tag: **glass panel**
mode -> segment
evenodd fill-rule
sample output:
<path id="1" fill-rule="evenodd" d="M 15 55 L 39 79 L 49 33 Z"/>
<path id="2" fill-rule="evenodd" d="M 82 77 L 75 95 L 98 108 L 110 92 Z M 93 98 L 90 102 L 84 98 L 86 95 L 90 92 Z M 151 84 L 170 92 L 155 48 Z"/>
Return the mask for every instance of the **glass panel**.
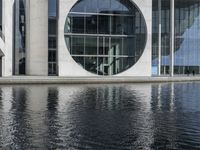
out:
<path id="1" fill-rule="evenodd" d="M 95 37 L 86 37 L 85 40 L 85 55 L 97 55 L 97 38 Z"/>
<path id="2" fill-rule="evenodd" d="M 50 17 L 56 17 L 56 10 L 57 4 L 57 0 L 48 0 L 48 13 Z"/>
<path id="3" fill-rule="evenodd" d="M 14 22 L 15 22 L 14 31 L 15 32 L 14 35 L 15 36 L 14 41 L 14 75 L 18 75 L 25 74 L 25 60 L 26 56 L 25 51 L 26 45 L 25 47 L 26 41 L 26 35 L 25 31 L 26 23 L 25 17 L 26 19 L 25 6 L 26 5 L 25 2 L 27 1 L 21 0 L 15 0 L 15 6 L 14 4 L 15 9 L 15 13 Z"/>
<path id="4" fill-rule="evenodd" d="M 124 17 L 122 16 L 111 16 L 111 33 L 114 34 L 122 35 L 124 32 L 124 19 L 123 21 Z"/>
<path id="5" fill-rule="evenodd" d="M 110 0 L 111 2 L 111 6 L 110 11 L 111 11 L 115 14 L 121 14 L 123 10 L 124 5 L 121 3 L 125 0 L 117 0 L 119 1 L 114 0 Z"/>
<path id="6" fill-rule="evenodd" d="M 48 47 L 51 49 L 56 49 L 57 45 L 56 47 L 57 44 L 56 43 L 56 37 L 49 37 L 48 40 Z"/>
<path id="7" fill-rule="evenodd" d="M 98 7 L 99 13 L 109 13 L 110 11 L 111 5 L 111 1 L 109 0 L 98 0 Z"/>
<path id="8" fill-rule="evenodd" d="M 86 5 L 86 12 L 94 13 L 98 12 L 98 0 L 86 0 L 88 1 Z"/>
<path id="9" fill-rule="evenodd" d="M 85 26 L 84 23 L 84 18 L 85 18 L 83 14 L 72 14 L 70 15 L 71 19 L 71 23 L 72 27 L 71 28 L 73 29 L 71 29 L 73 33 L 84 33 Z"/>
<path id="10" fill-rule="evenodd" d="M 111 53 L 113 56 L 118 55 L 116 56 L 120 55 L 124 55 L 124 50 L 126 49 L 123 49 L 122 40 L 123 42 L 122 38 L 118 37 L 120 38 L 116 37 L 117 38 L 113 37 L 111 39 L 111 49 L 112 53 Z"/>
<path id="11" fill-rule="evenodd" d="M 97 12 L 98 8 L 97 9 L 98 4 L 98 0 L 80 0 L 82 1 L 78 1 L 71 10 L 70 12 L 91 12 L 89 13 L 93 12 L 93 13 Z"/>
<path id="12" fill-rule="evenodd" d="M 99 37 L 99 44 L 98 42 L 99 45 L 98 50 L 98 54 L 101 55 L 108 55 L 109 54 L 110 46 L 109 38 L 107 37 Z"/>
<path id="13" fill-rule="evenodd" d="M 86 15 L 86 33 L 89 34 L 96 34 L 97 32 L 97 24 L 98 26 L 97 20 L 97 16 L 95 15 Z"/>
<path id="14" fill-rule="evenodd" d="M 158 71 L 158 28 L 159 30 L 158 25 L 159 24 L 158 20 L 159 22 L 158 17 L 158 0 L 153 0 L 152 3 L 152 73 L 153 75 L 157 75 Z"/>
<path id="15" fill-rule="evenodd" d="M 141 50 L 140 48 L 139 50 L 139 46 L 140 46 L 138 42 L 137 44 L 136 38 L 129 37 L 131 38 L 123 38 L 123 50 L 122 55 L 132 56 L 137 57 L 135 56 L 140 56 Z M 136 59 L 135 63 L 137 61 Z"/>
<path id="16" fill-rule="evenodd" d="M 98 30 L 100 34 L 110 34 L 110 16 L 108 16 L 100 15 L 99 18 L 99 23 L 98 28 L 99 26 Z"/>
<path id="17" fill-rule="evenodd" d="M 54 50 L 50 50 L 49 53 L 48 58 L 48 62 L 56 62 L 56 51 Z"/>
<path id="18" fill-rule="evenodd" d="M 123 26 L 123 34 L 126 35 L 134 35 L 135 33 L 135 29 L 134 18 L 135 20 L 134 16 L 126 16 L 124 17 Z M 143 24 L 145 24 L 144 22 Z M 141 26 L 140 27 L 141 29 Z"/>
<path id="19" fill-rule="evenodd" d="M 72 44 L 70 51 L 71 49 L 71 54 L 74 54 L 79 55 L 84 54 L 84 37 L 73 36 L 73 38 L 72 36 L 70 43 L 71 41 L 71 46 Z"/>
<path id="20" fill-rule="evenodd" d="M 200 19 L 200 0 L 194 0 L 196 1 L 191 0 L 187 0 L 183 1 L 179 0 L 175 1 L 175 14 L 176 12 L 175 19 L 175 29 L 176 33 L 175 38 L 175 51 L 174 58 L 175 66 L 174 70 L 175 74 L 199 74 L 200 59 L 199 58 L 200 54 L 199 50 L 200 44 L 199 45 L 200 37 L 199 39 L 200 31 L 200 25 L 199 27 Z"/>
<path id="21" fill-rule="evenodd" d="M 55 17 L 54 19 L 52 18 L 50 19 L 49 17 L 48 23 L 49 27 L 48 25 L 48 34 L 51 35 L 56 35 L 57 27 L 57 21 Z"/>
<path id="22" fill-rule="evenodd" d="M 86 57 L 84 58 L 85 62 L 85 69 L 89 71 L 90 72 L 97 74 L 97 57 Z"/>
<path id="23" fill-rule="evenodd" d="M 51 75 L 56 75 L 57 70 L 56 65 L 56 63 L 48 63 L 48 74 Z"/>

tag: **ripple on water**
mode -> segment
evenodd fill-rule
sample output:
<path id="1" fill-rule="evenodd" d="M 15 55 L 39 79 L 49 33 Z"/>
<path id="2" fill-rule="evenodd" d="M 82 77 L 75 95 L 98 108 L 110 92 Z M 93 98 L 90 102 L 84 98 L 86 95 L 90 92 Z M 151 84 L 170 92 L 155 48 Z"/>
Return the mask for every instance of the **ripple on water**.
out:
<path id="1" fill-rule="evenodd" d="M 200 83 L 180 83 L 158 84 L 133 84 L 111 85 L 74 85 L 30 86 L 0 86 L 0 148 L 5 149 L 67 149 L 93 149 L 97 150 L 106 149 L 122 150 L 143 149 L 200 149 Z"/>

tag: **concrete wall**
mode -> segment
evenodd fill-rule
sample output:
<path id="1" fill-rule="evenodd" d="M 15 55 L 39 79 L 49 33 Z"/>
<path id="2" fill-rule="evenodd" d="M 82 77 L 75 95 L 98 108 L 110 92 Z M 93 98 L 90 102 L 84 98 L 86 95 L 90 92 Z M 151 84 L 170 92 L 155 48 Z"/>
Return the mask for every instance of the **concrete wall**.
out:
<path id="1" fill-rule="evenodd" d="M 26 74 L 29 75 L 42 75 L 47 76 L 48 74 L 48 0 L 27 0 L 26 3 Z"/>
<path id="2" fill-rule="evenodd" d="M 78 0 L 59 0 L 59 6 L 58 37 L 58 63 L 59 69 L 58 67 L 59 76 L 97 76 L 85 70 L 78 64 L 74 61 L 70 54 L 65 42 L 64 35 L 64 27 L 67 16 L 69 12 L 72 7 L 77 1 Z M 126 71 L 117 75 L 118 76 L 151 76 L 151 42 L 152 20 L 151 22 L 152 16 L 152 0 L 132 0 L 138 7 L 141 11 L 143 14 L 146 21 L 147 27 L 147 41 L 145 49 L 140 59 L 136 64 Z"/>
<path id="3" fill-rule="evenodd" d="M 5 76 L 12 76 L 12 72 L 13 66 L 12 68 L 13 62 L 13 29 L 13 10 L 14 0 L 3 0 L 3 24 L 2 29 L 5 36 L 5 42 L 2 50 L 5 56 L 2 59 L 2 75 Z M 2 46 L 2 42 L 1 40 L 1 44 Z"/>

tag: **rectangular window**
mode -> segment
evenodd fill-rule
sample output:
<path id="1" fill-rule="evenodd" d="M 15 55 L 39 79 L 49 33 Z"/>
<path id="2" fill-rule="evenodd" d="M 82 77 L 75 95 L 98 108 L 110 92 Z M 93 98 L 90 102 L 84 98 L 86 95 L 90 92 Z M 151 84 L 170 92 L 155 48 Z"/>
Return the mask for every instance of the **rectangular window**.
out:
<path id="1" fill-rule="evenodd" d="M 49 15 L 48 22 L 48 46 L 49 50 L 48 55 L 48 71 L 49 75 L 56 75 L 57 73 L 57 0 L 48 0 L 48 17 Z"/>

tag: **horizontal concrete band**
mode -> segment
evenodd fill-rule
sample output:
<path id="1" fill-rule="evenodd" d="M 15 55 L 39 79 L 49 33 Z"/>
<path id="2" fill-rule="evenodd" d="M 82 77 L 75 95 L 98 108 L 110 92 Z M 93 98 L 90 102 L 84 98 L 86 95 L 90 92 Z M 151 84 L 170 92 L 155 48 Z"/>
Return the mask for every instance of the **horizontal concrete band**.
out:
<path id="1" fill-rule="evenodd" d="M 12 77 L 6 77 L 0 78 L 0 83 L 1 85 L 8 84 L 104 84 L 123 83 L 152 83 L 171 82 L 183 82 L 200 81 L 200 76 L 188 76 L 182 77 L 178 76 L 172 77 L 54 77 L 34 76 L 27 76 L 21 77 L 23 76 L 17 77 L 19 76 L 16 76 Z"/>

